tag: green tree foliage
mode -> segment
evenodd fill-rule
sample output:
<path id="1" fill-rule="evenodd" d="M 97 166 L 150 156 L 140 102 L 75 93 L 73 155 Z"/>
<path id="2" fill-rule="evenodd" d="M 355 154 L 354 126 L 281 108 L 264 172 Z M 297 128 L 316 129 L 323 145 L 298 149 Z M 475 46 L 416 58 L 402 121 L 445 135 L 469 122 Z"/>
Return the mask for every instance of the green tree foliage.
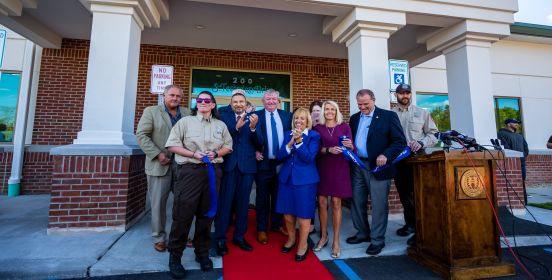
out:
<path id="1" fill-rule="evenodd" d="M 436 124 L 439 131 L 444 131 L 449 130 L 451 129 L 450 122 L 450 114 L 449 105 L 444 105 L 446 106 L 441 106 L 433 108 L 430 112 L 431 116 Z"/>

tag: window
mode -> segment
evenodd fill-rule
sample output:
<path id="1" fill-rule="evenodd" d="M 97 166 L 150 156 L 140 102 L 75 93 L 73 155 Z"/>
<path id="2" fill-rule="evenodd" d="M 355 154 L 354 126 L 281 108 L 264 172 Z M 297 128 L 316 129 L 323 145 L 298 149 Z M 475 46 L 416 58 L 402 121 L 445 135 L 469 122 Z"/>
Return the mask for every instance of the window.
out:
<path id="1" fill-rule="evenodd" d="M 509 118 L 513 118 L 521 120 L 521 112 L 520 99 L 515 97 L 494 97 L 495 109 L 495 115 L 496 121 L 497 131 L 504 126 L 504 121 Z M 520 125 L 519 133 L 523 134 L 523 129 Z"/>
<path id="2" fill-rule="evenodd" d="M 450 120 L 449 99 L 447 94 L 425 93 L 417 93 L 416 98 L 416 105 L 430 112 L 431 115 L 439 130 L 440 131 L 445 131 L 451 129 Z"/>
<path id="3" fill-rule="evenodd" d="M 20 73 L 11 73 L 1 72 L 0 75 L 0 143 L 13 142 L 13 133 L 15 125 L 16 111 L 19 91 L 21 75 Z"/>
<path id="4" fill-rule="evenodd" d="M 279 90 L 281 103 L 280 107 L 282 110 L 291 111 L 291 75 L 284 73 L 260 72 L 248 72 L 236 70 L 210 69 L 193 68 L 192 75 L 190 105 L 190 109 L 195 107 L 195 99 L 198 93 L 206 90 L 211 92 L 217 98 L 217 106 L 220 107 L 230 104 L 231 92 L 236 89 L 242 89 L 246 91 L 248 100 L 258 109 L 264 108 L 261 100 L 264 92 L 269 89 Z"/>

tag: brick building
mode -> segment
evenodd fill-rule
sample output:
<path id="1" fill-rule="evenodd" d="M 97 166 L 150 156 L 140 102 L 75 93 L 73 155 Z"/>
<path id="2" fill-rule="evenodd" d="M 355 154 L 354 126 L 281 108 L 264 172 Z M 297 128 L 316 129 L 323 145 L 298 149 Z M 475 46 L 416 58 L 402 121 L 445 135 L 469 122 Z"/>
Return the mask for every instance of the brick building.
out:
<path id="1" fill-rule="evenodd" d="M 13 1 L 21 5 L 1 4 L 8 16 L 0 16 L 0 23 L 32 41 L 12 34 L 11 50 L 22 49 L 20 62 L 9 61 L 1 69 L 21 74 L 21 88 L 18 103 L 29 110 L 18 110 L 14 138 L 24 139 L 0 147 L 1 194 L 7 194 L 11 188 L 23 194 L 51 193 L 49 230 L 77 228 L 127 228 L 144 212 L 146 185 L 143 169 L 144 156 L 136 144 L 135 127 L 143 109 L 158 102 L 157 96 L 150 93 L 152 65 L 172 65 L 174 70 L 174 83 L 186 88 L 184 99 L 188 106 L 193 105 L 198 70 L 239 74 L 236 78 L 265 73 L 289 78 L 284 103 L 289 108 L 305 107 L 314 99 L 335 99 L 347 116 L 357 111 L 354 95 L 359 88 L 374 89 L 378 107 L 389 108 L 391 103 L 388 58 L 409 61 L 415 101 L 421 104 L 424 99 L 446 96 L 450 112 L 450 126 L 479 139 L 496 138 L 498 104 L 505 99 L 514 99 L 524 108 L 518 108 L 524 121 L 524 133 L 533 151 L 528 160 L 528 185 L 552 184 L 552 154 L 541 149 L 551 131 L 538 126 L 538 119 L 552 113 L 542 109 L 539 116 L 531 111 L 552 106 L 551 94 L 534 93 L 534 84 L 551 84 L 552 75 L 548 66 L 528 67 L 533 62 L 550 58 L 552 34 L 546 28 L 512 23 L 517 1 L 496 1 L 482 6 L 467 1 L 422 1 L 399 7 L 392 3 L 367 5 L 349 4 L 344 1 L 264 1 L 261 7 L 246 1 L 192 1 L 155 0 L 150 5 L 140 1 L 41 1 L 37 6 L 25 1 Z M 519 159 L 513 157 L 505 160 L 508 176 L 516 191 L 520 191 L 520 174 Z M 393 189 L 390 198 L 390 212 L 397 215 L 401 210 L 398 196 Z M 507 203 L 506 181 L 498 177 L 499 203 Z M 524 59 L 512 60 L 512 53 L 522 55 Z M 514 202 L 513 208 L 520 209 L 522 204 Z"/>

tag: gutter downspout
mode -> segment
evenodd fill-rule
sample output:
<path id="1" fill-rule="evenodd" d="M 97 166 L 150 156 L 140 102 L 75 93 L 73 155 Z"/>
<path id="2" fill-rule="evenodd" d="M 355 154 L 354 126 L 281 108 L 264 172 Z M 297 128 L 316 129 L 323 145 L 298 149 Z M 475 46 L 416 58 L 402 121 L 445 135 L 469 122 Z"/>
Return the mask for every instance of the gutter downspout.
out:
<path id="1" fill-rule="evenodd" d="M 31 94 L 31 85 L 33 73 L 33 69 L 35 50 L 35 44 L 27 39 L 25 46 L 25 55 L 23 63 L 22 76 L 22 81 L 20 87 L 20 92 L 18 100 L 16 121 L 13 142 L 13 155 L 11 175 L 8 181 L 8 197 L 14 197 L 20 195 L 20 186 L 22 174 L 25 143 L 25 135 L 26 131 L 29 101 Z"/>

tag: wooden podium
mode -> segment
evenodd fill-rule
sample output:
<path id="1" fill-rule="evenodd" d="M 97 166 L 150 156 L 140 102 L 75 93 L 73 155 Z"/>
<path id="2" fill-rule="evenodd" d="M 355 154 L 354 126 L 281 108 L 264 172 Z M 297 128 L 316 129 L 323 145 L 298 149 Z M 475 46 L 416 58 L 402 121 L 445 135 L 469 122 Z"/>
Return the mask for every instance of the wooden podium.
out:
<path id="1" fill-rule="evenodd" d="M 413 165 L 416 218 L 416 246 L 408 248 L 408 255 L 417 262 L 427 267 L 447 279 L 475 279 L 511 275 L 515 274 L 514 264 L 502 262 L 499 232 L 487 195 L 496 210 L 495 163 L 489 153 L 477 152 L 469 153 L 474 165 L 463 151 L 437 151 L 430 154 L 410 158 L 407 163 Z M 501 155 L 495 151 L 491 151 L 495 159 L 502 159 Z M 478 172 L 482 176 L 483 186 L 479 178 Z"/>

